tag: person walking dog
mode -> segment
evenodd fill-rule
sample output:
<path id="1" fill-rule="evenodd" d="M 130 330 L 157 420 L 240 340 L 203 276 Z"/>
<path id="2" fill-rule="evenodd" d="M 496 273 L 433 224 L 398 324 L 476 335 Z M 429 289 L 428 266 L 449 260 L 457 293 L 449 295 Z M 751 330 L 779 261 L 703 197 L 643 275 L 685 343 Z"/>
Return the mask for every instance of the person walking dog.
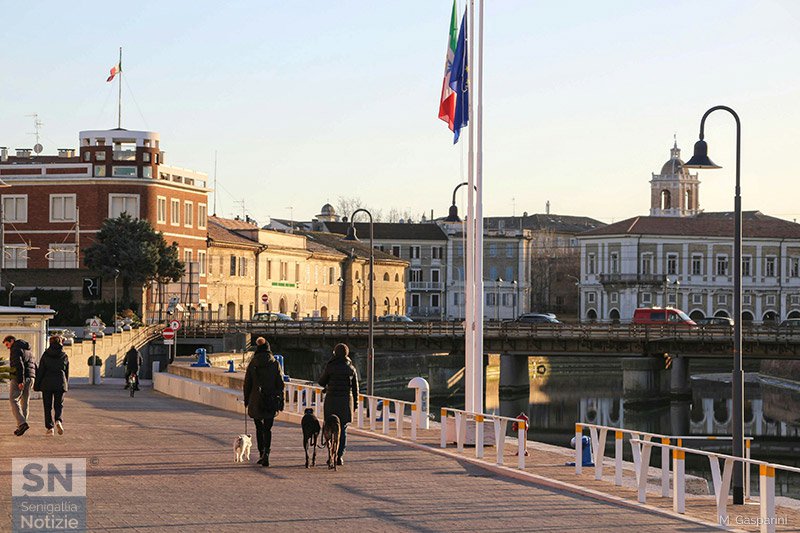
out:
<path id="1" fill-rule="evenodd" d="M 9 366 L 14 370 L 14 374 L 10 380 L 9 387 L 9 396 L 12 413 L 16 420 L 17 424 L 14 434 L 21 437 L 29 428 L 28 419 L 30 391 L 34 381 L 36 369 L 35 363 L 28 341 L 17 339 L 12 335 L 7 335 L 3 341 L 3 345 L 10 350 Z"/>
<path id="2" fill-rule="evenodd" d="M 334 414 L 338 416 L 341 426 L 338 455 L 336 459 L 337 465 L 343 465 L 343 459 L 346 443 L 346 431 L 348 424 L 352 422 L 352 412 L 356 409 L 359 389 L 357 372 L 349 356 L 349 347 L 345 344 L 341 343 L 334 346 L 333 355 L 326 365 L 324 372 L 317 382 L 327 389 L 324 401 L 324 416 L 326 420 L 330 415 Z"/>
<path id="3" fill-rule="evenodd" d="M 54 435 L 54 417 L 55 419 L 55 428 L 60 436 L 64 432 L 62 416 L 63 408 L 63 395 L 68 391 L 69 371 L 69 360 L 63 349 L 61 336 L 51 336 L 49 340 L 49 346 L 42 355 L 34 383 L 34 391 L 42 391 L 42 396 L 44 408 L 44 418 L 47 435 Z"/>
<path id="4" fill-rule="evenodd" d="M 271 432 L 275 417 L 279 411 L 283 410 L 284 381 L 279 364 L 271 352 L 269 343 L 262 336 L 256 339 L 256 349 L 247 367 L 244 383 L 244 402 L 247 413 L 254 421 L 258 446 L 260 457 L 257 463 L 269 468 L 269 457 L 271 445 Z"/>

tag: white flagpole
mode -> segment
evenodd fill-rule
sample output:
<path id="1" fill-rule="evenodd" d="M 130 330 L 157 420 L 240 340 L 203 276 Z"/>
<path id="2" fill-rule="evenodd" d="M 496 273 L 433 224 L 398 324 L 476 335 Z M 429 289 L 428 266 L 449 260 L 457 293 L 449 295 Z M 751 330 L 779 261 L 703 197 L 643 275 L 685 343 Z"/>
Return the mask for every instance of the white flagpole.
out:
<path id="1" fill-rule="evenodd" d="M 119 70 L 118 89 L 118 129 L 121 129 L 121 90 L 122 77 L 123 73 L 121 65 L 122 59 L 122 47 L 120 47 L 119 52 L 119 59 L 118 66 Z"/>
<path id="2" fill-rule="evenodd" d="M 475 299 L 479 297 L 475 292 L 475 264 L 474 260 L 475 250 L 474 173 L 474 130 L 472 89 L 470 90 L 468 109 L 468 197 L 467 214 L 464 225 L 467 232 L 467 237 L 465 289 L 465 390 L 465 410 L 472 411 L 475 404 L 475 333 L 475 310 L 479 304 Z M 467 38 L 468 50 L 468 87 L 471 89 L 472 82 L 473 50 L 472 44 L 474 8 L 474 0 L 470 0 L 469 7 L 468 34 Z"/>
<path id="3" fill-rule="evenodd" d="M 482 127 L 483 109 L 482 105 L 483 55 L 483 34 L 484 0 L 479 0 L 479 21 L 477 63 L 477 113 L 475 118 L 477 134 L 477 148 L 475 170 L 477 190 L 475 204 L 475 246 L 476 250 L 475 259 L 475 300 L 477 304 L 475 308 L 475 339 L 474 402 L 473 411 L 483 413 L 484 374 L 483 363 L 484 344 L 483 339 L 484 312 L 483 239 L 483 217 L 482 194 L 483 190 L 482 173 Z"/>

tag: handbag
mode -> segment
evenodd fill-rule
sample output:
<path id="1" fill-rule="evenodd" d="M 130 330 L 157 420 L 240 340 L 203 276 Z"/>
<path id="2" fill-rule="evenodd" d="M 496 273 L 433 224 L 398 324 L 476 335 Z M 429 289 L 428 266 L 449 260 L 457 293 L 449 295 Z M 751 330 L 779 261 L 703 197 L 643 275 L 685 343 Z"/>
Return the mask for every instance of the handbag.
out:
<path id="1" fill-rule="evenodd" d="M 277 413 L 284 410 L 285 402 L 284 396 L 282 392 L 267 393 L 260 389 L 262 403 L 266 411 L 270 413 Z"/>

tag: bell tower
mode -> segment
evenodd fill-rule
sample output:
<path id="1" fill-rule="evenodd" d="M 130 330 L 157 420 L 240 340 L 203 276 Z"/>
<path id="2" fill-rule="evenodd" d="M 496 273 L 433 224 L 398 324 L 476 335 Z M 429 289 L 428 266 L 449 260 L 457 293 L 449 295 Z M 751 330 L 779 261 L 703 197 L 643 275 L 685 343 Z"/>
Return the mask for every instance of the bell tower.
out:
<path id="1" fill-rule="evenodd" d="M 699 187 L 700 183 L 697 174 L 692 174 L 684 167 L 684 163 L 680 158 L 680 151 L 676 141 L 670 151 L 670 158 L 662 167 L 660 174 L 652 173 L 651 186 L 651 201 L 650 216 L 692 216 L 699 213 Z"/>

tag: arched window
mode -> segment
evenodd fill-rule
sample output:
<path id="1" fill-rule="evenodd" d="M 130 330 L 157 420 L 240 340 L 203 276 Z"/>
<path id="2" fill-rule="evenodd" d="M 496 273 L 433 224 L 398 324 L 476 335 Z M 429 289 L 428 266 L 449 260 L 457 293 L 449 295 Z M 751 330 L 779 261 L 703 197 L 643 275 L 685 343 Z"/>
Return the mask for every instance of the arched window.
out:
<path id="1" fill-rule="evenodd" d="M 390 300 L 387 296 L 384 301 L 384 315 L 388 315 L 391 314 L 391 305 Z"/>
<path id="2" fill-rule="evenodd" d="M 383 281 L 390 281 L 390 277 L 388 273 L 385 273 L 383 277 Z"/>
<path id="3" fill-rule="evenodd" d="M 700 319 L 705 318 L 705 316 L 703 312 L 699 310 L 694 310 L 689 315 L 691 319 L 696 321 L 696 320 Z"/>
<path id="4" fill-rule="evenodd" d="M 661 209 L 666 210 L 671 209 L 671 195 L 670 191 L 666 190 L 662 190 L 661 195 Z"/>
<path id="5" fill-rule="evenodd" d="M 395 282 L 399 282 L 400 280 L 399 273 L 396 273 L 395 276 L 394 282 L 395 280 Z"/>
<path id="6" fill-rule="evenodd" d="M 594 309 L 590 309 L 587 313 L 587 319 L 590 321 L 595 321 L 597 318 L 597 314 L 595 310 Z"/>
<path id="7" fill-rule="evenodd" d="M 742 321 L 745 322 L 752 322 L 754 319 L 754 315 L 749 311 L 743 311 L 742 314 Z M 800 314 L 798 314 L 798 318 L 800 318 Z M 791 314 L 790 317 L 791 319 Z"/>
<path id="8" fill-rule="evenodd" d="M 612 309 L 609 314 L 609 318 L 611 319 L 612 323 L 617 324 L 620 322 L 620 314 L 618 310 L 616 309 Z"/>
<path id="9" fill-rule="evenodd" d="M 724 310 L 720 310 L 716 312 L 714 316 L 717 317 L 719 317 L 728 318 L 729 316 L 728 312 Z"/>

